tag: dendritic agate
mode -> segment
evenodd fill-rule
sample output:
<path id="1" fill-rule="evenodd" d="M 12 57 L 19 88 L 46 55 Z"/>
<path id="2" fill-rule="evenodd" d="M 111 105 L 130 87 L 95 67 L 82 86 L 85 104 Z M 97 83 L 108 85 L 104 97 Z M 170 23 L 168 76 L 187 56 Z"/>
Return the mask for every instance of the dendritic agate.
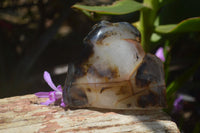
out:
<path id="1" fill-rule="evenodd" d="M 107 21 L 103 21 L 93 26 L 91 31 L 84 40 L 84 44 L 85 48 L 82 53 L 80 61 L 69 64 L 66 82 L 63 92 L 64 102 L 70 107 L 92 107 L 112 109 L 126 109 L 159 108 L 165 106 L 165 90 L 166 92 L 164 76 L 163 63 L 155 56 L 150 54 L 146 54 L 142 48 L 140 42 L 140 34 L 138 30 L 130 24 L 125 22 L 111 23 Z"/>

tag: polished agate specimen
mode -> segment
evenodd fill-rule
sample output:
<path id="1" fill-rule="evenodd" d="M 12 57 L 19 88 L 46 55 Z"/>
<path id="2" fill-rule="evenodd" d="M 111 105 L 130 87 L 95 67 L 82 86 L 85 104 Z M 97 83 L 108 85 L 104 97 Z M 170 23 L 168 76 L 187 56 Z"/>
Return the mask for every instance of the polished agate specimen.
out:
<path id="1" fill-rule="evenodd" d="M 96 24 L 85 38 L 84 41 L 84 49 L 80 56 L 80 60 L 69 64 L 66 82 L 63 92 L 64 103 L 70 107 L 80 108 L 85 107 L 90 107 L 112 109 L 127 109 L 160 108 L 165 106 L 165 94 L 166 90 L 164 77 L 163 64 L 159 58 L 154 55 L 145 53 L 140 43 L 140 34 L 138 30 L 130 24 L 126 22 L 111 23 L 107 21 L 101 21 L 100 23 Z"/>

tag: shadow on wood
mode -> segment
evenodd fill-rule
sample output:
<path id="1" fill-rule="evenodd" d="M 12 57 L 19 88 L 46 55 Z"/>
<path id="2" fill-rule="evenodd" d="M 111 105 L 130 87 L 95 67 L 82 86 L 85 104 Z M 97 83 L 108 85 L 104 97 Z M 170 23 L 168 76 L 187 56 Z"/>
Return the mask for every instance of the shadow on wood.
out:
<path id="1" fill-rule="evenodd" d="M 48 132 L 57 132 L 61 133 L 68 132 L 109 132 L 107 133 L 116 132 L 142 132 L 140 133 L 149 132 L 159 132 L 180 133 L 175 123 L 171 121 L 169 116 L 160 110 L 137 110 L 133 111 L 129 110 L 115 110 L 93 109 L 83 109 L 65 110 L 58 106 L 43 106 L 38 103 L 46 101 L 44 98 L 40 99 L 33 95 L 27 95 L 23 96 L 20 96 L 2 99 L 0 99 L 0 133 L 17 133 Z"/>

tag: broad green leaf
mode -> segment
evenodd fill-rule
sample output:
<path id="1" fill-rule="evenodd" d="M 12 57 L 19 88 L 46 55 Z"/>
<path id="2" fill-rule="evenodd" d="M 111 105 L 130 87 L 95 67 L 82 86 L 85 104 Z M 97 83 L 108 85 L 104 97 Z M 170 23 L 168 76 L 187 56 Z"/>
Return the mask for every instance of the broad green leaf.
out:
<path id="1" fill-rule="evenodd" d="M 117 15 L 121 15 L 126 14 L 137 11 L 144 7 L 142 4 L 137 2 L 133 0 L 123 0 L 115 2 L 111 5 L 105 6 L 92 6 L 80 5 L 76 4 L 72 7 L 75 8 L 76 8 L 80 10 L 84 10 L 97 13 L 100 14 Z"/>
<path id="2" fill-rule="evenodd" d="M 157 42 L 162 38 L 161 35 L 157 34 L 158 33 L 154 33 L 152 34 L 150 40 L 151 38 L 151 42 Z"/>
<path id="3" fill-rule="evenodd" d="M 176 33 L 191 32 L 200 31 L 200 17 L 194 17 L 196 18 L 192 18 L 186 19 L 177 24 L 163 25 L 157 26 L 155 29 L 155 30 L 157 33 L 166 34 Z"/>

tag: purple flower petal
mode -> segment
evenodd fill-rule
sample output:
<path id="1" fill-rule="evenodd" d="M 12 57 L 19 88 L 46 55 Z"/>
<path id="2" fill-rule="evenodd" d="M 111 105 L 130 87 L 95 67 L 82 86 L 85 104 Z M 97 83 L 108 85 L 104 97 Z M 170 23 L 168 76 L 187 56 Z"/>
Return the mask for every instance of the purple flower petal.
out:
<path id="1" fill-rule="evenodd" d="M 34 94 L 36 95 L 36 96 L 40 98 L 48 98 L 49 96 L 49 92 L 38 92 Z"/>
<path id="2" fill-rule="evenodd" d="M 64 103 L 63 99 L 61 99 L 61 103 L 60 106 L 62 107 L 66 107 L 65 103 Z"/>
<path id="3" fill-rule="evenodd" d="M 46 71 L 45 71 L 43 76 L 44 78 L 44 79 L 51 88 L 56 91 L 59 91 L 54 84 L 49 73 Z"/>
<path id="4" fill-rule="evenodd" d="M 64 102 L 63 102 L 59 105 L 62 107 L 66 107 L 66 106 Z"/>
<path id="5" fill-rule="evenodd" d="M 59 91 L 56 91 L 55 94 L 55 99 L 58 100 L 58 99 L 62 99 L 62 89 L 61 85 L 58 85 L 57 88 Z"/>
<path id="6" fill-rule="evenodd" d="M 58 85 L 57 88 L 61 93 L 62 91 L 62 86 L 60 85 Z"/>
<path id="7" fill-rule="evenodd" d="M 49 94 L 49 99 L 52 101 L 56 101 L 57 100 L 56 97 L 56 91 L 51 91 Z"/>
<path id="8" fill-rule="evenodd" d="M 156 52 L 155 55 L 159 58 L 164 62 L 165 62 L 165 59 L 163 49 L 161 46 Z"/>
<path id="9" fill-rule="evenodd" d="M 182 96 L 180 95 L 174 102 L 174 106 L 178 106 L 182 100 Z"/>
<path id="10" fill-rule="evenodd" d="M 61 99 L 62 97 L 62 92 L 55 92 L 55 100 Z"/>
<path id="11" fill-rule="evenodd" d="M 41 105 L 47 105 L 47 106 L 52 103 L 55 102 L 48 99 L 46 102 L 41 103 Z"/>
<path id="12" fill-rule="evenodd" d="M 182 102 L 183 100 L 182 96 L 181 95 L 175 100 L 173 106 L 174 104 L 174 111 L 177 112 L 181 110 L 182 110 L 183 106 Z"/>

